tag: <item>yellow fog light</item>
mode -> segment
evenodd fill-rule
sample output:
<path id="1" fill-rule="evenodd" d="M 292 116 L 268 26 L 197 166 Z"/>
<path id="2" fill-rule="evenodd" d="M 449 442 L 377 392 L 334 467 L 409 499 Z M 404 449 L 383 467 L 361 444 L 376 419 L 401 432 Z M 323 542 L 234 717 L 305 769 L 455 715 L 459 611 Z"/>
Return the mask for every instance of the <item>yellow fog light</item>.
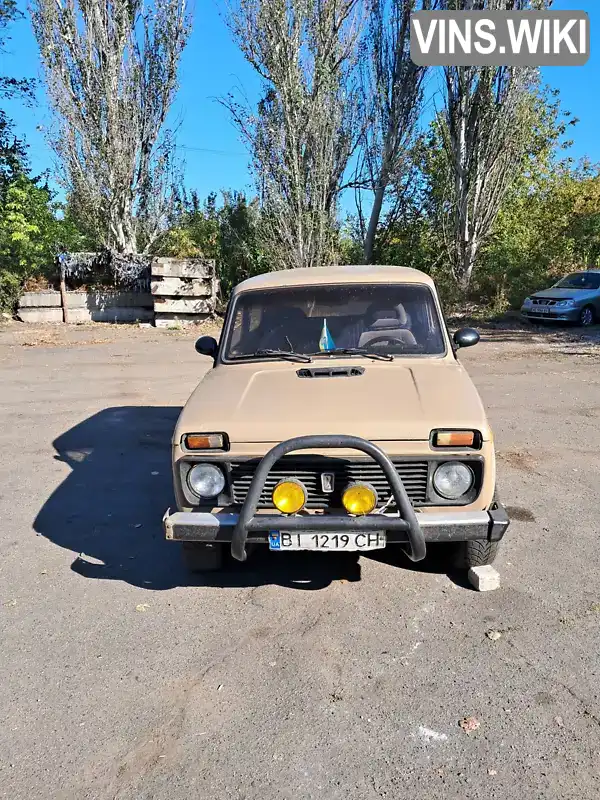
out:
<path id="1" fill-rule="evenodd" d="M 303 508 L 306 502 L 307 497 L 305 488 L 299 481 L 293 480 L 285 480 L 278 483 L 273 490 L 272 499 L 275 506 L 280 512 L 287 514 L 295 514 Z"/>
<path id="2" fill-rule="evenodd" d="M 348 513 L 356 515 L 365 515 L 371 513 L 375 508 L 377 504 L 377 494 L 374 488 L 367 484 L 362 484 L 356 483 L 348 486 L 344 491 L 342 495 L 342 502 L 344 507 Z"/>

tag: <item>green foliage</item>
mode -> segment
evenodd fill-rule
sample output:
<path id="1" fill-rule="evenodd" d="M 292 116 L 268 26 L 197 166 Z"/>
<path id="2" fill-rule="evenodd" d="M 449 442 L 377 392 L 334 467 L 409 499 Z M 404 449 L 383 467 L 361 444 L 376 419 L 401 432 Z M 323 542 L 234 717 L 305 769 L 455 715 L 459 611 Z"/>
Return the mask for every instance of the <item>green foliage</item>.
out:
<path id="1" fill-rule="evenodd" d="M 484 253 L 475 288 L 477 294 L 496 308 L 518 307 L 526 295 L 545 287 L 571 270 L 600 265 L 600 171 L 588 163 L 574 167 L 567 162 L 561 162 L 541 180 L 537 175 L 536 186 L 523 183 L 507 202 L 499 215 L 492 240 Z"/>
<path id="2" fill-rule="evenodd" d="M 254 200 L 248 203 L 244 195 L 239 193 L 225 193 L 223 206 L 219 213 L 219 244 L 218 269 L 223 293 L 227 296 L 233 287 L 242 280 L 272 270 L 275 266 L 269 257 L 263 244 L 261 229 L 261 217 L 258 201 Z"/>
<path id="3" fill-rule="evenodd" d="M 183 225 L 177 225 L 167 231 L 154 248 L 154 255 L 182 258 L 189 258 L 198 257 L 203 254 L 192 237 L 190 230 Z"/>
<path id="4" fill-rule="evenodd" d="M 196 193 L 192 192 L 190 197 L 184 197 L 181 206 L 179 216 L 171 227 L 154 246 L 153 251 L 157 255 L 177 257 L 194 257 L 203 256 L 207 258 L 217 258 L 218 252 L 219 225 L 218 212 L 216 206 L 216 194 L 211 194 L 202 206 Z"/>
<path id="5" fill-rule="evenodd" d="M 248 277 L 267 271 L 271 268 L 262 242 L 261 229 L 261 212 L 257 200 L 248 202 L 242 193 L 224 192 L 221 206 L 217 205 L 216 195 L 212 193 L 202 205 L 194 192 L 184 202 L 184 208 L 177 222 L 162 238 L 155 249 L 156 255 L 190 257 L 202 256 L 215 259 L 223 295 L 227 298 L 233 286 Z"/>
<path id="6" fill-rule="evenodd" d="M 12 126 L 0 113 L 0 309 L 14 311 L 23 285 L 29 278 L 44 276 L 52 278 L 54 255 L 61 246 L 73 251 L 81 249 L 84 241 L 75 224 L 67 213 L 63 218 L 58 218 L 62 211 L 61 205 L 53 202 L 52 194 L 46 183 L 39 178 L 32 178 L 29 174 L 24 144 L 13 134 Z"/>
<path id="7" fill-rule="evenodd" d="M 6 185 L 0 204 L 0 308 L 14 310 L 24 283 L 30 278 L 44 276 L 53 279 L 54 255 L 61 246 L 71 249 L 79 249 L 80 235 L 69 220 L 56 219 L 58 207 L 52 201 L 51 193 L 47 186 L 21 172 Z"/>
<path id="8" fill-rule="evenodd" d="M 26 160 L 26 149 L 24 144 L 14 133 L 13 126 L 11 122 L 0 109 L 0 199 L 3 197 L 8 185 L 15 175 L 21 171 L 22 165 Z"/>
<path id="9" fill-rule="evenodd" d="M 37 187 L 34 182 L 21 173 L 11 180 L 5 188 L 0 217 L 0 305 L 4 308 L 10 308 L 16 304 L 19 290 L 26 279 L 40 270 L 46 259 L 43 229 L 47 228 L 49 194 L 46 189 Z"/>

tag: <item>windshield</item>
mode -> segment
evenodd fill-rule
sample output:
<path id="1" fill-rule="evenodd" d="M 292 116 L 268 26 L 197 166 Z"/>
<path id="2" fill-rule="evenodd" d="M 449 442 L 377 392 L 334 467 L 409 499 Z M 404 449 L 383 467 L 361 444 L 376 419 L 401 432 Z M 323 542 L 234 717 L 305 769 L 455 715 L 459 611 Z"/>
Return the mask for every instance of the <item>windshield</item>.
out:
<path id="1" fill-rule="evenodd" d="M 600 273 L 578 272 L 579 273 L 574 273 L 564 278 L 555 285 L 555 288 L 564 288 L 573 289 L 592 290 L 600 288 Z"/>
<path id="2" fill-rule="evenodd" d="M 413 354 L 436 355 L 446 352 L 439 318 L 431 291 L 427 286 L 419 284 L 345 284 L 341 285 L 292 286 L 268 291 L 251 291 L 240 293 L 231 312 L 232 319 L 223 353 L 225 361 L 253 357 L 265 358 L 265 351 L 285 351 L 317 358 L 326 356 L 334 351 L 342 357 L 360 356 L 360 353 L 340 353 L 344 349 L 359 349 L 365 353 L 398 355 Z"/>

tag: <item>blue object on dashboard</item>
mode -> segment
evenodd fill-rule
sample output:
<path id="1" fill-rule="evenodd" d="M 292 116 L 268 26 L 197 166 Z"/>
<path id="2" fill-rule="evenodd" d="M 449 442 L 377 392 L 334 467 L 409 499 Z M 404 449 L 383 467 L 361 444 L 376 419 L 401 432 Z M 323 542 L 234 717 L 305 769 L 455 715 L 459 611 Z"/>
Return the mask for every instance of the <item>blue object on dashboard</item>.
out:
<path id="1" fill-rule="evenodd" d="M 322 351 L 334 350 L 336 346 L 329 332 L 326 319 L 324 319 L 323 326 L 319 342 L 319 349 Z"/>

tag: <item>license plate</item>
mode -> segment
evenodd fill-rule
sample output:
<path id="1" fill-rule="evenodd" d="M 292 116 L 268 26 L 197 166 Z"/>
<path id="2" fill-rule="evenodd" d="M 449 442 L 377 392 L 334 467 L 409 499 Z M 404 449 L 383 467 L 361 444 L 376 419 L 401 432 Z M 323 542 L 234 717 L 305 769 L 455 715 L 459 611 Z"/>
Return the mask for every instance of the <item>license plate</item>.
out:
<path id="1" fill-rule="evenodd" d="M 359 533 L 315 532 L 299 532 L 269 531 L 269 549 L 277 551 L 308 550 L 335 551 L 365 551 L 386 548 L 386 533 L 382 531 Z"/>
<path id="2" fill-rule="evenodd" d="M 550 307 L 548 306 L 543 306 L 539 305 L 541 306 L 534 306 L 532 310 L 536 313 L 549 313 L 550 311 Z"/>

